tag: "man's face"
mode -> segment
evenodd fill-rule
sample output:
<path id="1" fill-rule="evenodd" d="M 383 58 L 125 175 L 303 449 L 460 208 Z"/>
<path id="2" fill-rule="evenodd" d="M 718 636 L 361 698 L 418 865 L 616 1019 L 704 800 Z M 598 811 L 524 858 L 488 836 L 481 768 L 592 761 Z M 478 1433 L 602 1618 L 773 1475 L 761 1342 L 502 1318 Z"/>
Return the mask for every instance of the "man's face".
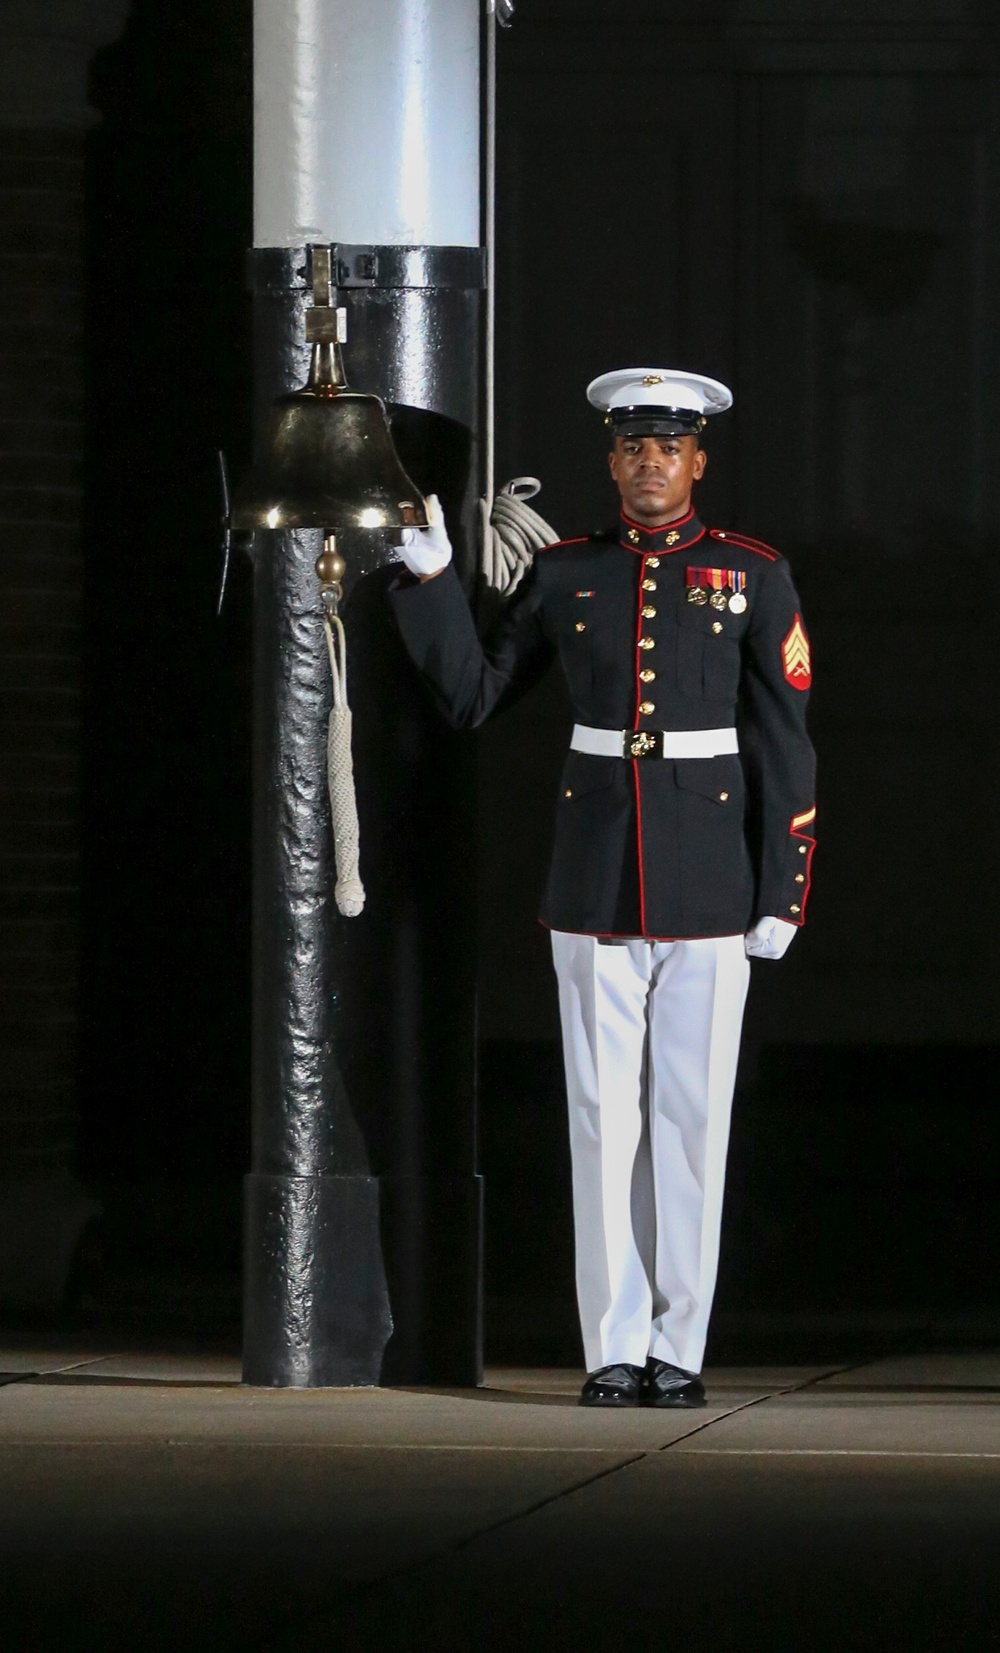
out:
<path id="1" fill-rule="evenodd" d="M 685 515 L 689 508 L 693 484 L 700 479 L 704 471 L 707 456 L 693 435 L 675 436 L 618 436 L 609 457 L 610 472 L 619 489 L 625 512 L 639 522 L 656 527 Z"/>

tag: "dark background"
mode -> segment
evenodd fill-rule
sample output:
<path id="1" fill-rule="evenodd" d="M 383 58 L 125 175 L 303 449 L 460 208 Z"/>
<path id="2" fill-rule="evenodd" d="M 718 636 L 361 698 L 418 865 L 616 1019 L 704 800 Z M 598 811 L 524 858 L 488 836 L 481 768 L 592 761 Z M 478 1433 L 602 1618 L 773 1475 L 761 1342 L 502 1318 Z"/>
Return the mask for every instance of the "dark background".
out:
<path id="1" fill-rule="evenodd" d="M 732 384 L 736 411 L 711 432 L 701 515 L 776 543 L 791 559 L 814 643 L 820 846 L 808 925 L 784 965 L 755 965 L 736 1117 L 714 1353 L 717 1358 L 929 1334 L 956 1339 L 1000 1319 L 995 1282 L 1000 1139 L 991 1092 L 996 1050 L 996 680 L 992 643 L 998 605 L 1000 355 L 994 323 L 1000 301 L 1000 30 L 987 7 L 947 0 L 865 5 L 746 0 L 683 6 L 602 0 L 523 0 L 498 52 L 498 479 L 528 471 L 544 480 L 539 506 L 562 534 L 586 531 L 614 514 L 600 427 L 582 394 L 592 375 L 623 363 L 677 362 Z M 249 1160 L 249 577 L 237 565 L 221 621 L 214 614 L 219 568 L 216 448 L 245 463 L 250 429 L 249 316 L 242 262 L 252 233 L 250 7 L 244 0 L 135 0 L 124 36 L 94 59 L 89 98 L 101 117 L 84 142 L 85 410 L 78 1026 L 74 1166 L 108 1211 L 107 1263 L 80 1312 L 227 1333 L 237 1321 L 239 1179 Z M 554 988 L 537 912 L 557 773 L 570 720 L 554 681 L 478 737 L 482 1161 L 487 1180 L 487 1353 L 544 1360 L 576 1357 L 570 1217 Z"/>

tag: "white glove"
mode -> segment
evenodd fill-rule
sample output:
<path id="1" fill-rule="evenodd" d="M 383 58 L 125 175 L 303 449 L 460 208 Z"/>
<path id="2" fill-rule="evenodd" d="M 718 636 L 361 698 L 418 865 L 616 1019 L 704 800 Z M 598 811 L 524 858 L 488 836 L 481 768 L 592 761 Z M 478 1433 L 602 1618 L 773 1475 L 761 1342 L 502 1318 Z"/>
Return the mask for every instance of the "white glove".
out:
<path id="1" fill-rule="evenodd" d="M 798 926 L 773 916 L 766 916 L 761 918 L 745 936 L 745 952 L 747 957 L 773 960 L 782 959 L 797 931 Z"/>
<path id="2" fill-rule="evenodd" d="M 426 576 L 440 572 L 451 560 L 453 552 L 445 525 L 443 510 L 436 494 L 429 494 L 425 500 L 429 524 L 428 528 L 404 528 L 401 532 L 401 541 L 394 548 L 408 569 L 417 576 Z"/>

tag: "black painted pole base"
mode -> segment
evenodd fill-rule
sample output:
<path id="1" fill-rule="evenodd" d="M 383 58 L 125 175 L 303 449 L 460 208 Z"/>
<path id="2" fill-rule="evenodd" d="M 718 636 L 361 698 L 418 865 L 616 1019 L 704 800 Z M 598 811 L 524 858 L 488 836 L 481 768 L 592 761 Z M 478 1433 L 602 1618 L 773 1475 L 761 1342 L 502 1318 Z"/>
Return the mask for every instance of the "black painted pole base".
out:
<path id="1" fill-rule="evenodd" d="M 304 1177 L 250 1174 L 244 1182 L 244 1384 L 271 1387 L 345 1387 L 378 1385 L 392 1322 L 380 1243 L 379 1179 L 362 1175 L 323 1175 Z"/>

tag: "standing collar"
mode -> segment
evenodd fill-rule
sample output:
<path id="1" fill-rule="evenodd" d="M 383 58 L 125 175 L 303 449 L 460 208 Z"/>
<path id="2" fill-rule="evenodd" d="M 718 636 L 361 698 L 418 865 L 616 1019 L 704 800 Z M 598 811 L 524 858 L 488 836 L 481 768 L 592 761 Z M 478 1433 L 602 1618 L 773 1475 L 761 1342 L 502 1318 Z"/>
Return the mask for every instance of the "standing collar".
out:
<path id="1" fill-rule="evenodd" d="M 699 540 L 706 531 L 692 507 L 686 516 L 656 528 L 645 527 L 621 512 L 618 541 L 624 548 L 635 551 L 642 555 L 682 550 Z"/>

